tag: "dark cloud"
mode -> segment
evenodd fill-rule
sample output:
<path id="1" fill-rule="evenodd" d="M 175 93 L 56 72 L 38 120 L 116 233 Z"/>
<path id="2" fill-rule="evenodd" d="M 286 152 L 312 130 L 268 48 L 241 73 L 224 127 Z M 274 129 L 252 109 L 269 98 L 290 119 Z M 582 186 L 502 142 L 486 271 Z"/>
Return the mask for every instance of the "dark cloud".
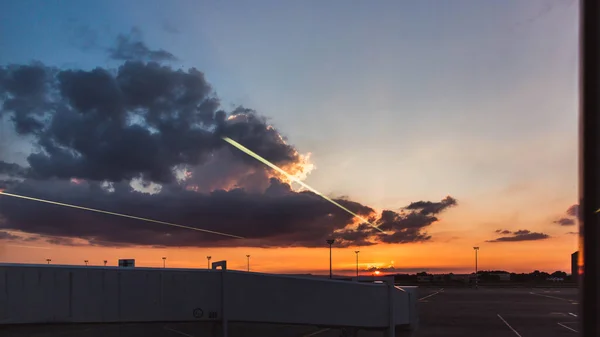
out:
<path id="1" fill-rule="evenodd" d="M 377 234 L 368 224 L 352 229 L 347 229 L 353 222 L 352 216 L 310 192 L 294 192 L 285 184 L 272 177 L 270 187 L 263 193 L 249 193 L 242 189 L 218 190 L 208 193 L 189 191 L 178 185 L 172 185 L 156 194 L 148 194 L 136 191 L 124 183 L 113 185 L 114 191 L 110 192 L 95 183 L 77 183 L 58 180 L 36 181 L 28 180 L 12 188 L 8 192 L 44 199 L 144 217 L 239 235 L 246 239 L 235 239 L 123 218 L 4 197 L 0 206 L 0 212 L 6 220 L 5 228 L 66 239 L 47 240 L 55 244 L 76 245 L 72 238 L 84 238 L 96 245 L 111 245 L 120 244 L 162 246 L 242 246 L 279 247 L 283 246 L 322 247 L 333 232 L 339 247 L 385 243 L 402 243 L 426 241 L 432 238 L 420 230 L 430 225 L 432 220 L 424 221 L 423 215 L 416 213 L 395 219 L 395 223 L 386 228 L 390 235 Z M 363 216 L 373 215 L 373 209 L 355 202 L 344 200 L 335 200 L 345 207 Z M 418 223 L 411 217 L 419 217 L 422 222 Z"/>
<path id="2" fill-rule="evenodd" d="M 528 230 L 519 230 L 514 232 L 513 232 L 511 236 L 505 236 L 501 237 L 491 240 L 487 240 L 486 242 L 506 242 L 527 241 L 531 241 L 542 240 L 550 238 L 550 236 L 544 233 L 532 232 Z"/>
<path id="3" fill-rule="evenodd" d="M 119 33 L 115 46 L 109 49 L 109 56 L 113 59 L 123 61 L 130 61 L 134 60 L 141 61 L 173 61 L 177 59 L 174 55 L 167 51 L 162 49 L 152 50 L 142 41 L 140 29 L 133 28 L 128 35 L 120 34 Z"/>
<path id="4" fill-rule="evenodd" d="M 422 215 L 436 214 L 441 212 L 447 208 L 453 206 L 457 205 L 456 199 L 448 196 L 439 202 L 424 201 L 420 201 L 414 202 L 408 205 L 405 209 L 412 210 L 418 210 Z"/>
<path id="5" fill-rule="evenodd" d="M 5 175 L 11 177 L 21 177 L 25 175 L 26 175 L 27 169 L 15 163 L 8 163 L 1 160 L 0 161 L 0 175 Z"/>
<path id="6" fill-rule="evenodd" d="M 35 145 L 42 150 L 29 156 L 30 174 L 40 179 L 55 178 L 67 179 L 73 177 L 95 180 L 123 181 L 138 177 L 165 184 L 175 180 L 173 168 L 179 166 L 194 166 L 210 160 L 214 151 L 227 146 L 226 151 L 233 150 L 219 138 L 228 135 L 278 165 L 288 166 L 301 161 L 299 153 L 284 141 L 276 130 L 254 111 L 241 107 L 227 114 L 220 109 L 220 104 L 201 72 L 195 69 L 183 71 L 153 63 L 126 62 L 115 72 L 100 67 L 89 71 L 73 70 L 53 71 L 40 65 L 30 66 L 11 66 L 3 69 L 9 74 L 3 82 L 5 90 L 2 94 L 9 98 L 0 113 L 10 114 L 19 133 L 35 137 Z M 252 166 L 263 165 L 235 149 L 232 155 Z"/>
<path id="7" fill-rule="evenodd" d="M 576 232 L 574 232 L 570 231 L 572 232 L 568 232 L 565 234 L 572 235 L 577 235 L 580 233 Z"/>
<path id="8" fill-rule="evenodd" d="M 574 204 L 568 208 L 566 212 L 568 216 L 578 217 L 579 215 L 579 206 L 578 204 Z"/>
<path id="9" fill-rule="evenodd" d="M 352 216 L 311 192 L 295 192 L 286 180 L 259 162 L 221 140 L 223 136 L 230 137 L 292 174 L 303 175 L 311 171 L 306 158 L 256 111 L 243 107 L 225 112 L 203 73 L 196 69 L 182 70 L 139 59 L 166 59 L 142 44 L 131 43 L 140 37 L 136 30 L 121 38 L 113 51 L 114 58 L 127 60 L 117 69 L 96 68 L 90 70 L 56 69 L 37 64 L 0 66 L 0 114 L 10 116 L 16 132 L 32 140 L 35 151 L 28 156 L 26 167 L 0 161 L 0 174 L 11 179 L 0 180 L 0 187 L 12 193 L 159 220 L 243 236 L 242 240 L 223 237 L 205 233 L 1 196 L 0 211 L 6 229 L 18 231 L 53 244 L 114 246 L 143 245 L 153 247 L 190 246 L 323 247 L 325 238 L 336 237 L 338 247 L 384 243 L 424 242 L 431 239 L 426 230 L 437 221 L 440 213 L 458 203 L 450 196 L 438 202 L 421 201 L 410 204 L 400 212 L 386 210 L 379 214 L 369 206 L 344 198 L 335 199 L 338 203 L 373 222 L 383 230 L 384 235 L 367 224 L 358 224 Z"/>
<path id="10" fill-rule="evenodd" d="M 14 124 L 16 132 L 20 134 L 37 134 L 43 129 L 45 116 L 52 107 L 49 100 L 52 77 L 54 70 L 37 63 L 29 65 L 10 65 L 1 69 L 0 72 L 5 74 L 0 79 L 0 102 L 2 102 L 0 113 L 0 118 L 5 114 L 10 114 L 10 117 Z"/>
<path id="11" fill-rule="evenodd" d="M 495 231 L 496 233 L 501 234 L 511 234 L 511 231 L 506 229 L 499 229 Z"/>
<path id="12" fill-rule="evenodd" d="M 576 225 L 576 220 L 578 216 L 579 212 L 579 206 L 580 205 L 576 204 L 571 206 L 566 210 L 566 216 L 563 216 L 552 222 L 556 224 L 557 224 L 561 226 L 572 226 Z"/>
<path id="13" fill-rule="evenodd" d="M 553 222 L 562 226 L 570 226 L 575 225 L 575 220 L 571 218 L 561 218 Z"/>

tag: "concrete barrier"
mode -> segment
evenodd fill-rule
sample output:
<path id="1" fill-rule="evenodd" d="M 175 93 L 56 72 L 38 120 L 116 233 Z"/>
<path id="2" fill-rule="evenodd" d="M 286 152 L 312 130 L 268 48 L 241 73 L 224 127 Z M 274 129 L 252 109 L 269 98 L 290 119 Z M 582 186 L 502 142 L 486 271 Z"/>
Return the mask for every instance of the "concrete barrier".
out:
<path id="1" fill-rule="evenodd" d="M 387 329 L 392 333 L 396 326 L 415 328 L 418 323 L 416 289 L 412 287 L 404 288 L 394 287 L 393 283 L 377 284 L 302 277 L 232 271 L 228 270 L 98 267 L 43 265 L 0 264 L 0 324 L 53 323 L 77 323 L 214 321 L 223 322 L 225 328 L 228 321 L 316 325 L 320 326 Z"/>

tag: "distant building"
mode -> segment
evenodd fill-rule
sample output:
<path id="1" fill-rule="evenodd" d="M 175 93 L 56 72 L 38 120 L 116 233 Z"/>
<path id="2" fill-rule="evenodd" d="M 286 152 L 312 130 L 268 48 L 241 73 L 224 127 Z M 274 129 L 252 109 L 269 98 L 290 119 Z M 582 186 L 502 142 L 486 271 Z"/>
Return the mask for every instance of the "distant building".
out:
<path id="1" fill-rule="evenodd" d="M 571 277 L 574 282 L 577 282 L 578 278 L 578 273 L 579 269 L 578 264 L 578 257 L 579 255 L 577 250 L 576 252 L 572 253 L 571 256 Z"/>
<path id="2" fill-rule="evenodd" d="M 135 259 L 119 259 L 118 262 L 118 266 L 124 268 L 134 268 L 135 266 Z"/>

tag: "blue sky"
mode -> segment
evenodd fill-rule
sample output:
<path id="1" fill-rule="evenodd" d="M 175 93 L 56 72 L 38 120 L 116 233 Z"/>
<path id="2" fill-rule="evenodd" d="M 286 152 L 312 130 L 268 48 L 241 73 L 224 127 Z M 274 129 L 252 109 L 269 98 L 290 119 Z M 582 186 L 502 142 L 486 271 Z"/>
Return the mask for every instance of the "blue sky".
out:
<path id="1" fill-rule="evenodd" d="M 0 5 L 0 64 L 21 63 L 36 60 L 60 67 L 118 66 L 104 52 L 117 35 L 138 26 L 149 47 L 167 49 L 180 59 L 172 63 L 173 67 L 195 67 L 204 72 L 225 104 L 248 106 L 271 118 L 273 124 L 302 152 L 311 152 L 316 168 L 306 181 L 323 192 L 349 196 L 376 207 L 400 207 L 413 200 L 438 200 L 450 193 L 462 203 L 448 220 L 463 230 L 488 223 L 490 219 L 514 219 L 518 213 L 523 224 L 541 224 L 576 202 L 577 90 L 577 7 L 575 1 L 379 1 L 375 2 L 317 1 L 288 2 L 274 1 L 235 1 L 221 2 L 195 1 L 2 1 Z M 82 51 L 81 40 L 95 42 Z"/>

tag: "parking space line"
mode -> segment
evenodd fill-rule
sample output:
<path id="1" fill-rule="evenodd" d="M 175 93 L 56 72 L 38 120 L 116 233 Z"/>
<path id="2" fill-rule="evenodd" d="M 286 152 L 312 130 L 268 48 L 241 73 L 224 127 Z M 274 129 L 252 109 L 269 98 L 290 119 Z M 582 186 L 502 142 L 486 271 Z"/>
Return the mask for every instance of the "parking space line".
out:
<path id="1" fill-rule="evenodd" d="M 578 331 L 567 326 L 561 323 L 556 323 L 559 325 L 567 329 L 576 333 L 578 333 Z"/>
<path id="2" fill-rule="evenodd" d="M 183 336 L 190 337 L 195 337 L 191 335 L 175 329 L 170 328 L 166 326 L 163 326 L 164 329 L 178 334 Z"/>
<path id="3" fill-rule="evenodd" d="M 574 301 L 567 299 L 559 297 L 558 297 L 547 295 L 531 292 L 530 293 L 530 294 L 551 298 L 565 301 L 572 302 Z"/>
<path id="4" fill-rule="evenodd" d="M 568 314 L 575 317 L 579 317 L 575 314 L 570 312 Z"/>
<path id="5" fill-rule="evenodd" d="M 314 336 L 316 335 L 330 330 L 330 328 L 324 328 L 326 329 L 322 329 L 312 333 L 304 335 L 303 337 L 309 337 Z"/>
<path id="6" fill-rule="evenodd" d="M 441 292 L 443 292 L 443 288 L 440 289 L 440 290 L 436 292 L 423 297 L 418 299 L 420 301 L 433 296 Z"/>
<path id="7" fill-rule="evenodd" d="M 504 318 L 499 314 L 496 315 L 513 331 L 517 336 L 522 337 Z"/>

